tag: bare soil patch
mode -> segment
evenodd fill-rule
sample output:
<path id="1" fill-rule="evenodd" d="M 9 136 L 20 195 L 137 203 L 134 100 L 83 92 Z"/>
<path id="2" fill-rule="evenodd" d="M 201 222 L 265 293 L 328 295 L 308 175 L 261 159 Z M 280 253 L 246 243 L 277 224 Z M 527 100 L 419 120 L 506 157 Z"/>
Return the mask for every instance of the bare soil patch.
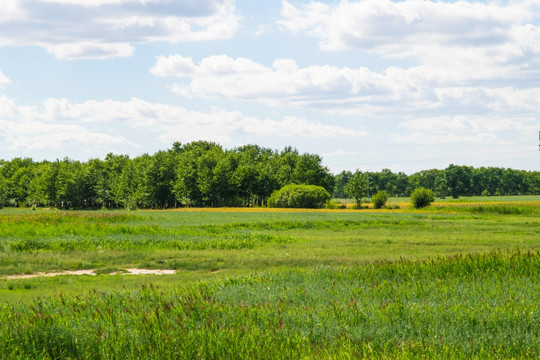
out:
<path id="1" fill-rule="evenodd" d="M 84 275 L 97 276 L 95 270 L 91 269 L 85 270 L 66 271 L 58 272 L 54 272 L 46 273 L 42 272 L 31 274 L 9 275 L 4 278 L 9 280 L 16 279 L 27 279 L 39 277 L 50 277 L 66 275 L 73 275 L 77 276 Z M 163 269 L 126 269 L 125 272 L 113 272 L 108 275 L 145 275 L 149 274 L 154 275 L 167 275 L 174 274 L 177 270 Z"/>

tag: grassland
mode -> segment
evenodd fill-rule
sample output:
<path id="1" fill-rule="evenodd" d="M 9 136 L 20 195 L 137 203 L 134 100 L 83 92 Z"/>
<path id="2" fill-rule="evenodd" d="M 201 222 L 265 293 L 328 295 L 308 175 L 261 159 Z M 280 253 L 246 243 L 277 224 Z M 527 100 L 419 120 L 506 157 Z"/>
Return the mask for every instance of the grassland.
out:
<path id="1" fill-rule="evenodd" d="M 540 199 L 532 197 L 483 202 L 477 200 L 437 202 L 425 210 L 412 210 L 403 205 L 393 210 L 323 210 L 317 211 L 253 209 L 215 209 L 163 211 L 96 211 L 62 212 L 51 210 L 1 210 L 0 215 L 0 314 L 0 358 L 239 358 L 396 358 L 539 358 L 540 346 Z M 10 275 L 94 268 L 100 275 L 21 279 L 6 279 Z M 107 274 L 127 268 L 176 269 L 175 275 L 120 276 Z"/>

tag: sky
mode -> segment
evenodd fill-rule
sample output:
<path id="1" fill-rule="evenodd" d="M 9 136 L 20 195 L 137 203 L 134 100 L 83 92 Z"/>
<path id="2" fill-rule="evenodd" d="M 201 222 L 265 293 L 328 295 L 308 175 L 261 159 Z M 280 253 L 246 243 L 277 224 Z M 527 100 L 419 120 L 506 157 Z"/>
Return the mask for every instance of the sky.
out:
<path id="1" fill-rule="evenodd" d="M 333 174 L 344 170 L 379 171 L 385 168 L 410 174 L 424 169 L 443 169 L 450 165 L 491 166 L 540 171 L 540 0 L 446 1 L 410 0 L 309 1 L 301 0 L 0 0 L 0 159 L 30 157 L 37 161 L 68 158 L 84 161 L 111 153 L 137 156 L 171 148 L 173 142 L 214 141 L 228 149 L 251 143 L 278 150 L 290 145 L 302 152 L 319 154 Z"/>

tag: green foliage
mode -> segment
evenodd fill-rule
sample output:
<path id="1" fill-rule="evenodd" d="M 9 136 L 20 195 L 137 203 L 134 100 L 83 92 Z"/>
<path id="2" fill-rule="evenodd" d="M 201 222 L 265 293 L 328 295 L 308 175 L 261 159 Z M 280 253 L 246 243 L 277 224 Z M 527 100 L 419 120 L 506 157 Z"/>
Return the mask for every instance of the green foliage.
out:
<path id="1" fill-rule="evenodd" d="M 356 208 L 361 210 L 362 199 L 368 195 L 369 189 L 369 183 L 367 175 L 357 171 L 351 178 L 345 187 L 345 194 L 351 198 L 354 198 L 356 201 Z"/>
<path id="2" fill-rule="evenodd" d="M 420 188 L 416 188 L 411 194 L 411 203 L 414 208 L 419 209 L 417 208 L 422 208 L 428 206 L 435 200 L 435 196 L 432 190 L 421 187 Z"/>
<path id="3" fill-rule="evenodd" d="M 327 200 L 325 204 L 325 209 L 339 209 L 341 205 L 340 203 L 335 200 Z"/>
<path id="4" fill-rule="evenodd" d="M 126 155 L 108 154 L 103 160 L 91 159 L 86 162 L 74 161 L 67 157 L 61 160 L 36 162 L 26 158 L 15 158 L 10 161 L 0 160 L 0 206 L 25 207 L 54 207 L 64 209 L 99 208 L 161 209 L 182 206 L 212 207 L 229 206 L 264 206 L 272 192 L 290 183 L 322 186 L 336 198 L 353 197 L 357 202 L 357 208 L 361 208 L 362 199 L 378 191 L 386 191 L 389 195 L 405 197 L 410 195 L 412 189 L 420 187 L 432 189 L 437 197 L 443 198 L 450 194 L 454 197 L 488 194 L 500 196 L 515 195 L 532 195 L 540 193 L 540 172 L 497 168 L 474 168 L 466 166 L 451 165 L 443 170 L 436 169 L 424 170 L 409 176 L 384 169 L 380 172 L 352 173 L 346 170 L 334 177 L 323 164 L 322 158 L 315 154 L 301 154 L 291 146 L 280 151 L 249 145 L 227 150 L 218 144 L 204 141 L 198 141 L 187 144 L 174 143 L 171 149 L 153 154 L 144 154 L 131 159 Z"/>
<path id="5" fill-rule="evenodd" d="M 290 184 L 272 193 L 268 200 L 268 207 L 285 208 L 322 208 L 331 197 L 327 190 L 320 186 L 310 185 L 304 185 Z"/>
<path id="6" fill-rule="evenodd" d="M 374 208 L 379 209 L 386 206 L 386 203 L 389 197 L 388 193 L 384 191 L 379 191 L 374 195 L 373 195 L 371 200 Z"/>
<path id="7" fill-rule="evenodd" d="M 473 182 L 473 168 L 466 166 L 458 166 L 451 164 L 445 171 L 447 184 L 450 192 L 450 194 L 453 198 L 457 198 L 461 195 L 471 195 L 471 190 Z"/>
<path id="8" fill-rule="evenodd" d="M 6 204 L 8 199 L 7 196 L 7 186 L 6 181 L 4 178 L 0 177 L 0 210 Z"/>
<path id="9" fill-rule="evenodd" d="M 345 187 L 349 181 L 353 174 L 349 171 L 342 171 L 342 172 L 335 176 L 335 183 L 334 190 L 331 197 L 339 199 L 346 198 Z"/>

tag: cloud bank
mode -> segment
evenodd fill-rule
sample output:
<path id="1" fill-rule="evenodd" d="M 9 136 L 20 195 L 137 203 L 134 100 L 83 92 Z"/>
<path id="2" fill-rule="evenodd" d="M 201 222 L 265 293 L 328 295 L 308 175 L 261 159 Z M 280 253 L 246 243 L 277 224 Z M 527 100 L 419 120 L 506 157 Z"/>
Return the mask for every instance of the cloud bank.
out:
<path id="1" fill-rule="evenodd" d="M 207 112 L 191 111 L 182 107 L 152 103 L 135 98 L 125 102 L 111 101 L 89 101 L 74 104 L 65 99 L 50 98 L 37 106 L 19 106 L 10 98 L 3 95 L 0 99 L 0 138 L 5 147 L 12 150 L 54 149 L 75 144 L 85 144 L 93 146 L 106 146 L 120 144 L 135 146 L 135 138 L 137 133 L 166 144 L 176 141 L 188 142 L 202 139 L 229 143 L 235 136 L 262 136 L 308 138 L 341 138 L 365 136 L 367 134 L 361 129 L 328 125 L 290 116 L 279 119 L 261 118 L 246 116 L 237 111 L 230 111 L 214 108 Z"/>
<path id="2" fill-rule="evenodd" d="M 520 139 L 540 125 L 536 116 L 540 110 L 540 37 L 538 1 L 490 2 L 448 2 L 420 0 L 391 1 L 387 0 L 363 0 L 330 3 L 313 1 L 297 5 L 283 0 L 279 27 L 292 35 L 316 38 L 321 50 L 335 53 L 362 52 L 368 53 L 371 61 L 353 66 L 316 65 L 301 66 L 293 59 L 275 59 L 267 63 L 258 62 L 246 57 L 233 58 L 226 55 L 214 55 L 197 59 L 179 54 L 158 57 L 150 72 L 156 76 L 174 79 L 175 84 L 170 87 L 173 92 L 188 98 L 223 99 L 261 102 L 272 107 L 317 109 L 332 115 L 346 115 L 358 117 L 358 122 L 365 125 L 383 122 L 398 122 L 399 133 L 394 131 L 390 139 L 397 142 L 502 144 L 508 142 L 506 133 L 519 134 Z M 373 69 L 372 64 L 379 59 L 395 64 L 382 69 Z"/>
<path id="3" fill-rule="evenodd" d="M 174 43 L 192 41 L 200 41 L 232 38 L 239 25 L 239 18 L 235 13 L 234 0 L 203 0 L 199 1 L 183 0 L 174 1 L 164 0 L 3 0 L 0 4 L 0 45 L 33 45 L 42 47 L 60 59 L 102 59 L 133 55 L 135 44 L 161 41 Z"/>

